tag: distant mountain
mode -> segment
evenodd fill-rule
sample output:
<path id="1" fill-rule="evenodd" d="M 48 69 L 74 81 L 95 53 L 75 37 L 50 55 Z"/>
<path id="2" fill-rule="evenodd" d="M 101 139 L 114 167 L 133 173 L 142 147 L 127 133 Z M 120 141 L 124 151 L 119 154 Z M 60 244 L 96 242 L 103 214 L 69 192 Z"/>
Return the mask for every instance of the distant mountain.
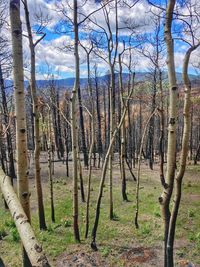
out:
<path id="1" fill-rule="evenodd" d="M 74 84 L 75 78 L 68 78 L 64 79 L 59 79 L 54 81 L 55 85 L 58 87 L 72 88 Z M 135 81 L 138 82 L 142 81 L 149 80 L 152 78 L 152 74 L 148 72 L 137 72 L 135 75 Z M 109 75 L 105 75 L 97 78 L 99 84 L 108 83 L 109 79 Z M 42 80 L 38 80 L 37 83 L 38 87 L 44 87 L 48 86 L 49 82 L 49 81 Z M 87 78 L 80 78 L 80 86 L 83 88 L 87 86 Z M 123 73 L 122 78 L 124 83 L 128 82 L 129 76 L 129 74 L 127 73 Z M 182 82 L 182 74 L 177 72 L 176 75 L 178 84 Z M 198 80 L 200 80 L 200 77 L 196 75 L 191 74 L 190 77 L 191 81 Z M 167 72 L 163 72 L 163 79 L 167 79 Z M 118 79 L 118 74 L 115 74 L 115 78 L 117 82 Z M 92 78 L 92 83 L 94 83 L 94 78 Z"/>
<path id="2" fill-rule="evenodd" d="M 44 88 L 50 85 L 50 83 L 54 83 L 55 86 L 61 88 L 70 89 L 72 88 L 74 84 L 75 78 L 66 78 L 64 79 L 59 79 L 51 81 L 47 80 L 37 80 L 37 86 L 40 88 Z M 147 80 L 151 81 L 152 74 L 148 72 L 137 72 L 135 75 L 135 81 L 138 82 Z M 101 84 L 108 83 L 109 79 L 109 75 L 105 75 L 97 78 L 98 79 L 98 83 Z M 80 84 L 81 88 L 85 88 L 87 85 L 87 78 L 80 78 Z M 190 74 L 190 77 L 191 81 L 200 81 L 200 76 L 196 75 Z M 127 73 L 123 73 L 122 78 L 124 83 L 128 82 L 129 74 Z M 178 83 L 182 83 L 182 74 L 177 72 L 176 74 Z M 6 80 L 6 87 L 12 87 L 12 81 L 10 80 Z M 163 79 L 167 79 L 167 72 L 163 72 Z M 118 79 L 118 74 L 116 74 L 115 76 L 116 82 Z M 27 81 L 25 81 L 25 82 L 25 87 L 29 86 Z M 94 79 L 92 79 L 92 83 L 95 83 Z"/>

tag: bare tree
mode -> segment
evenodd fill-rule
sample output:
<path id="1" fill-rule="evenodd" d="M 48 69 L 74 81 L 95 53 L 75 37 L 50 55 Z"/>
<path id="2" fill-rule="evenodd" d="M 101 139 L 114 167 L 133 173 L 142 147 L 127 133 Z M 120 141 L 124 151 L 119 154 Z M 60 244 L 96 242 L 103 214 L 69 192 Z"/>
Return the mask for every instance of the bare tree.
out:
<path id="1" fill-rule="evenodd" d="M 167 159 L 167 164 L 166 181 L 163 176 L 162 186 L 163 184 L 163 192 L 159 199 L 161 206 L 162 215 L 164 223 L 164 241 L 165 245 L 164 250 L 164 267 L 174 267 L 173 249 L 176 223 L 181 197 L 181 187 L 186 165 L 190 127 L 190 102 L 191 83 L 188 74 L 188 67 L 191 54 L 194 50 L 198 48 L 200 44 L 197 36 L 195 36 L 195 32 L 193 27 L 193 23 L 195 20 L 191 9 L 189 8 L 189 14 L 181 14 L 178 10 L 174 11 L 176 1 L 172 0 L 169 0 L 166 12 L 165 27 L 165 39 L 167 50 L 167 64 L 168 68 L 169 90 L 170 99 L 169 100 L 169 119 L 168 136 Z M 190 47 L 186 52 L 183 64 L 183 78 L 185 89 L 184 110 L 183 108 L 184 122 L 184 126 L 182 142 L 182 147 L 180 159 L 180 167 L 177 174 L 175 173 L 176 163 L 176 145 L 177 137 L 176 139 L 177 113 L 177 89 L 175 65 L 174 54 L 174 42 L 175 38 L 186 42 Z M 172 37 L 172 25 L 174 18 L 174 12 L 177 18 L 183 23 L 183 31 L 187 32 L 186 36 L 189 36 L 189 40 L 185 39 L 181 35 L 177 37 Z M 174 188 L 174 181 L 175 183 L 175 194 L 172 211 L 170 210 L 170 206 L 172 195 Z M 191 7 L 190 2 L 188 0 L 187 7 Z"/>
<path id="2" fill-rule="evenodd" d="M 170 202 L 173 190 L 175 174 L 176 154 L 176 140 L 177 110 L 176 106 L 177 100 L 177 92 L 176 75 L 174 57 L 174 45 L 171 31 L 172 25 L 174 8 L 176 1 L 174 0 L 169 0 L 166 12 L 165 31 L 165 40 L 167 48 L 167 64 L 168 68 L 169 88 L 170 97 L 169 108 L 169 118 L 168 137 L 167 160 L 167 169 L 166 178 L 167 188 L 164 188 L 162 195 L 159 199 L 161 206 L 162 215 L 164 224 L 164 242 L 165 246 L 164 251 L 164 266 L 166 267 L 173 266 L 168 263 L 167 243 L 169 230 L 170 216 Z"/>
<path id="3" fill-rule="evenodd" d="M 77 155 L 78 151 L 77 147 L 78 143 L 77 138 L 77 112 L 76 108 L 77 96 L 78 88 L 80 87 L 80 83 L 79 62 L 78 41 L 79 40 L 78 31 L 78 20 L 77 22 L 78 11 L 77 0 L 74 0 L 73 3 L 73 14 L 74 36 L 74 44 L 75 66 L 75 82 L 71 97 L 71 121 L 72 137 L 73 167 L 73 195 L 74 193 L 73 200 L 73 216 L 74 220 L 73 222 L 74 236 L 76 241 L 80 242 L 80 237 L 78 223 L 78 170 L 78 160 Z"/>
<path id="4" fill-rule="evenodd" d="M 189 38 L 184 38 L 183 41 L 188 43 L 189 47 L 186 52 L 183 63 L 183 69 L 182 74 L 184 85 L 184 106 L 183 111 L 184 121 L 184 125 L 182 141 L 182 146 L 180 158 L 180 166 L 176 175 L 175 180 L 175 194 L 172 211 L 170 216 L 168 237 L 167 244 L 167 267 L 173 267 L 174 265 L 173 251 L 175 234 L 176 224 L 181 198 L 182 192 L 182 182 L 184 175 L 185 171 L 189 145 L 190 127 L 191 122 L 190 118 L 191 98 L 191 82 L 188 73 L 188 71 L 191 55 L 200 45 L 198 30 L 196 23 L 200 19 L 198 12 L 194 11 L 192 1 L 186 1 L 187 8 L 188 14 L 188 18 L 184 19 L 181 16 L 181 12 L 179 15 L 184 24 L 184 28 L 183 31 L 187 32 L 187 37 L 189 34 Z M 199 7 L 199 5 L 196 1 L 196 7 Z"/>
<path id="5" fill-rule="evenodd" d="M 10 0 L 10 10 L 11 32 L 12 41 L 13 61 L 14 89 L 15 99 L 15 105 L 16 127 L 16 144 L 17 166 L 18 196 L 23 209 L 29 221 L 31 220 L 30 213 L 29 199 L 30 195 L 29 193 L 28 176 L 27 144 L 26 125 L 25 103 L 24 98 L 24 83 L 23 62 L 22 39 L 22 32 L 20 16 L 20 0 Z M 23 248 L 23 266 L 31 266 L 28 256 Z"/>
<path id="6" fill-rule="evenodd" d="M 40 27 L 39 34 L 43 34 L 42 35 L 38 40 L 34 42 L 33 40 L 33 36 L 30 21 L 27 0 L 23 0 L 24 7 L 25 13 L 26 23 L 28 35 L 29 43 L 31 58 L 31 76 L 30 83 L 32 98 L 33 106 L 34 128 L 34 145 L 35 143 L 34 152 L 35 176 L 36 187 L 37 193 L 38 202 L 39 218 L 39 225 L 41 230 L 46 230 L 46 226 L 44 209 L 43 198 L 42 187 L 40 171 L 40 129 L 39 116 L 40 116 L 38 108 L 39 108 L 36 87 L 36 81 L 35 60 L 35 48 L 38 43 L 45 37 L 45 34 L 41 31 L 43 27 L 43 26 Z"/>
<path id="7" fill-rule="evenodd" d="M 99 187 L 99 193 L 97 199 L 96 209 L 95 214 L 95 219 L 92 231 L 92 238 L 91 247 L 93 250 L 97 250 L 96 241 L 96 236 L 99 220 L 101 203 L 102 197 L 106 174 L 108 162 L 109 162 L 109 156 L 111 152 L 113 144 L 115 140 L 116 136 L 118 132 L 122 126 L 127 111 L 128 105 L 129 100 L 132 94 L 134 89 L 134 84 L 128 95 L 120 121 L 114 131 L 107 150 L 103 165 L 102 169 L 100 186 Z"/>

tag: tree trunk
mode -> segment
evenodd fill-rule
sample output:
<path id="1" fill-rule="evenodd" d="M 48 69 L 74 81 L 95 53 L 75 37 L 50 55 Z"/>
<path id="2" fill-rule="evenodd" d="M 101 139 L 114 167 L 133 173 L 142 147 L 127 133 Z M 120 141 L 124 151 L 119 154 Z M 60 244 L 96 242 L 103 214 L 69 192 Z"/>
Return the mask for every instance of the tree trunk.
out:
<path id="1" fill-rule="evenodd" d="M 2 71 L 1 64 L 0 62 L 0 84 L 2 100 L 2 104 L 4 119 L 4 121 L 6 128 L 8 127 L 6 134 L 7 148 L 9 161 L 8 172 L 7 174 L 11 177 L 12 180 L 16 177 L 14 163 L 13 151 L 12 140 L 11 131 L 9 125 L 9 115 L 7 103 L 5 88 L 4 83 Z"/>
<path id="2" fill-rule="evenodd" d="M 41 171 L 40 164 L 40 131 L 39 112 L 38 101 L 36 89 L 36 83 L 35 62 L 35 46 L 33 42 L 33 38 L 32 33 L 30 22 L 27 0 L 24 0 L 24 7 L 25 11 L 26 23 L 28 34 L 30 51 L 31 55 L 31 82 L 30 80 L 32 99 L 33 105 L 34 127 L 34 144 L 35 142 L 34 153 L 35 177 L 37 196 L 38 203 L 39 219 L 39 225 L 41 230 L 45 230 L 47 229 L 45 219 L 44 207 L 43 200 L 43 196 L 41 178 L 40 169 Z"/>
<path id="3" fill-rule="evenodd" d="M 101 121 L 100 107 L 99 98 L 99 91 L 98 82 L 97 71 L 97 67 L 95 67 L 95 81 L 96 97 L 96 101 L 97 117 L 98 127 L 97 140 L 98 148 L 99 158 L 97 167 L 100 168 L 100 162 L 102 157 L 103 149 L 102 141 L 102 137 L 101 128 L 102 130 Z"/>
<path id="4" fill-rule="evenodd" d="M 153 170 L 154 156 L 154 137 L 155 119 L 153 115 L 149 123 L 149 136 L 148 134 L 149 140 L 149 146 L 148 150 L 149 164 L 150 169 Z M 156 66 L 154 70 L 153 81 L 153 87 L 152 104 L 152 108 L 151 113 L 155 110 L 156 104 L 156 95 L 157 85 L 156 87 L 157 81 L 157 68 Z"/>
<path id="5" fill-rule="evenodd" d="M 36 239 L 35 235 L 29 221 L 29 219 L 25 213 L 23 207 L 14 191 L 9 177 L 5 175 L 1 168 L 0 171 L 0 186 L 1 190 L 9 208 L 11 214 L 16 226 L 18 231 L 24 247 L 29 258 L 31 265 L 31 266 L 36 267 L 51 267 L 50 266 L 41 246 Z M 26 267 L 29 265 L 23 265 Z"/>
<path id="6" fill-rule="evenodd" d="M 58 147 L 61 158 L 65 157 L 64 156 L 64 148 L 62 140 L 62 136 L 61 123 L 60 116 L 59 101 L 59 92 L 57 88 L 56 101 L 58 102 L 56 103 L 57 109 L 57 117 L 58 137 L 57 136 L 58 140 Z"/>
<path id="7" fill-rule="evenodd" d="M 103 151 L 105 152 L 107 148 L 108 142 L 108 137 L 107 139 L 108 134 L 107 133 L 109 129 L 109 126 L 107 122 L 107 106 L 106 108 L 107 103 L 106 98 L 107 100 L 106 95 L 106 86 L 104 86 L 103 89 L 103 103 L 104 113 L 103 111 L 104 115 L 104 144 Z M 109 115 L 109 112 L 108 113 Z"/>
<path id="8" fill-rule="evenodd" d="M 159 200 L 161 207 L 161 211 L 164 224 L 164 267 L 173 267 L 173 262 L 169 262 L 169 256 L 168 252 L 171 249 L 167 247 L 167 243 L 169 227 L 170 215 L 170 202 L 173 190 L 174 184 L 175 173 L 176 155 L 176 136 L 177 114 L 177 106 L 176 108 L 177 100 L 177 91 L 176 76 L 174 60 L 174 45 L 171 32 L 171 28 L 173 19 L 173 12 L 176 1 L 174 0 L 169 0 L 166 12 L 165 31 L 165 40 L 167 48 L 167 65 L 168 69 L 169 89 L 170 100 L 169 103 L 169 117 L 168 136 L 167 159 L 167 168 L 166 179 L 167 187 L 163 189 L 163 192 Z"/>
<path id="9" fill-rule="evenodd" d="M 173 267 L 174 265 L 173 252 L 175 232 L 177 216 L 178 216 L 178 212 L 181 199 L 182 189 L 182 182 L 185 171 L 188 152 L 189 143 L 190 129 L 190 111 L 191 101 L 190 97 L 191 93 L 191 83 L 188 74 L 188 67 L 191 54 L 200 44 L 200 41 L 198 44 L 190 47 L 187 52 L 184 59 L 183 70 L 183 78 L 185 89 L 184 108 L 183 112 L 184 116 L 184 126 L 182 143 L 182 147 L 180 161 L 180 168 L 178 173 L 176 177 L 176 187 L 175 194 L 174 203 L 171 216 L 170 218 L 169 231 L 168 235 L 167 246 L 168 250 L 167 251 L 168 255 L 167 263 L 167 267 Z"/>
<path id="10" fill-rule="evenodd" d="M 110 136 L 109 139 L 111 140 L 113 135 L 114 127 L 114 117 L 115 113 L 114 104 L 115 99 L 114 95 L 115 89 L 115 78 L 114 69 L 112 65 L 110 70 L 111 72 L 110 88 L 109 93 L 110 97 L 110 110 L 109 108 L 110 116 L 110 133 L 109 131 Z M 109 156 L 109 199 L 110 203 L 109 210 L 109 214 L 111 221 L 114 217 L 113 208 L 113 165 L 112 167 L 113 161 L 113 147 L 112 145 L 111 150 Z"/>
<path id="11" fill-rule="evenodd" d="M 68 127 L 66 127 L 68 126 L 64 127 L 64 132 L 65 144 L 66 156 L 65 160 L 66 168 L 66 176 L 69 177 L 69 150 L 68 143 L 69 139 L 68 132 Z"/>
<path id="12" fill-rule="evenodd" d="M 82 168 L 80 156 L 80 152 L 78 150 L 78 157 L 77 155 L 78 163 L 79 177 L 80 183 L 81 199 L 84 204 L 85 201 L 85 197 L 84 186 L 83 177 Z"/>
<path id="13" fill-rule="evenodd" d="M 120 146 L 121 144 L 120 151 L 120 167 L 122 186 L 122 197 L 124 201 L 128 201 L 128 199 L 126 191 L 126 180 L 125 163 L 125 122 L 123 122 L 121 129 L 121 134 L 120 139 L 121 137 Z M 120 114 L 122 117 L 122 112 L 124 108 L 123 88 L 122 79 L 122 67 L 121 58 L 121 54 L 119 54 L 119 84 L 120 98 L 121 110 L 121 114 Z"/>
<path id="14" fill-rule="evenodd" d="M 120 122 L 117 126 L 114 131 L 108 147 L 104 161 L 102 169 L 101 179 L 99 189 L 99 193 L 97 199 L 96 209 L 95 214 L 95 219 L 92 231 L 92 237 L 91 248 L 96 251 L 97 250 L 96 241 L 96 235 L 99 221 L 100 211 L 101 202 L 103 193 L 103 189 L 105 181 L 106 171 L 107 171 L 107 167 L 109 160 L 109 156 L 111 152 L 113 144 L 115 140 L 116 135 L 120 129 L 124 121 L 128 106 L 128 102 L 130 97 L 131 97 L 133 90 L 133 88 L 132 88 L 128 96 L 128 98 L 124 107 L 124 110 L 120 120 Z"/>
<path id="15" fill-rule="evenodd" d="M 91 83 L 90 70 L 90 65 L 89 52 L 87 55 L 87 59 L 88 77 L 88 89 L 90 102 L 91 112 L 91 119 L 90 117 L 91 123 L 91 140 L 89 152 L 89 161 L 88 180 L 87 200 L 86 210 L 86 214 L 85 233 L 85 238 L 89 237 L 88 236 L 89 226 L 89 218 L 90 198 L 91 181 L 92 173 L 92 154 L 94 149 L 95 139 L 95 117 L 94 119 L 95 114 L 93 96 L 92 87 Z M 98 144 L 98 151 L 100 154 L 98 155 L 102 155 L 102 148 L 101 137 L 101 133 L 98 132 L 98 139 L 99 137 Z M 96 98 L 98 94 L 97 90 L 98 92 L 97 83 L 96 86 Z M 97 118 L 100 114 L 100 112 L 98 116 L 98 112 L 101 110 L 97 111 Z M 97 105 L 100 103 L 98 102 L 100 101 L 96 100 Z M 101 131 L 101 127 L 100 129 L 97 131 Z M 96 69 L 95 71 L 95 76 L 96 74 Z M 101 118 L 98 118 L 98 122 L 99 120 Z M 96 75 L 95 78 L 97 79 Z"/>
<path id="16" fill-rule="evenodd" d="M 72 143 L 73 165 L 73 224 L 74 236 L 76 241 L 80 242 L 79 228 L 78 223 L 78 169 L 77 148 L 77 144 L 78 146 L 77 137 L 77 109 L 76 111 L 77 95 L 78 89 L 80 85 L 79 76 L 80 75 L 79 70 L 79 63 L 78 42 L 79 38 L 78 36 L 78 32 L 77 11 L 77 0 L 73 0 L 74 8 L 74 12 L 73 16 L 74 22 L 74 44 L 75 66 L 75 80 L 74 87 L 72 91 L 71 100 L 71 127 Z"/>
<path id="17" fill-rule="evenodd" d="M 48 153 L 48 164 L 49 180 L 50 192 L 50 196 L 51 214 L 51 220 L 54 224 L 55 220 L 55 215 L 54 202 L 53 185 L 52 165 L 52 142 L 51 125 L 51 121 L 50 108 L 49 106 L 48 115 L 48 147 L 47 145 Z"/>
<path id="18" fill-rule="evenodd" d="M 30 193 L 29 195 L 28 176 L 28 166 L 27 141 L 26 118 L 25 110 L 24 87 L 23 59 L 22 40 L 22 30 L 20 16 L 20 0 L 10 0 L 10 10 L 11 32 L 12 41 L 13 61 L 14 89 L 15 101 L 16 132 L 16 152 L 17 176 L 17 180 L 18 194 L 19 200 L 26 215 L 30 222 L 30 210 L 29 201 Z M 27 255 L 23 249 L 23 266 L 32 266 Z"/>
<path id="19" fill-rule="evenodd" d="M 138 230 L 139 226 L 138 222 L 139 206 L 139 201 L 140 179 L 140 173 L 141 165 L 142 153 L 144 141 L 146 135 L 147 129 L 148 124 L 150 123 L 151 119 L 155 114 L 155 113 L 157 110 L 155 109 L 148 119 L 144 128 L 144 131 L 141 140 L 140 148 L 139 152 L 138 161 L 138 168 L 137 177 L 136 194 L 136 204 L 135 217 L 134 222 L 135 220 L 135 226 Z"/>
<path id="20" fill-rule="evenodd" d="M 200 140 L 197 148 L 196 153 L 196 154 L 194 158 L 194 165 L 196 165 L 198 160 L 198 158 L 200 154 Z"/>
<path id="21" fill-rule="evenodd" d="M 160 108 L 160 132 L 159 145 L 160 163 L 160 177 L 161 185 L 165 188 L 166 186 L 164 174 L 164 127 L 165 123 L 164 108 L 163 90 L 162 83 L 162 73 L 160 70 L 159 74 L 160 92 L 161 95 L 160 100 L 161 105 Z"/>
<path id="22" fill-rule="evenodd" d="M 128 119 L 127 136 L 127 143 L 129 144 L 126 150 L 126 160 L 128 167 L 129 165 L 129 170 L 132 169 L 132 157 L 133 159 L 135 164 L 135 155 L 132 155 L 136 153 L 135 152 L 133 148 L 134 144 L 133 143 L 133 137 L 135 128 L 132 124 L 131 121 L 131 117 L 130 102 L 128 105 L 128 109 L 127 113 Z M 131 85 L 131 73 L 129 73 L 128 87 L 128 91 L 130 91 Z"/>
<path id="23" fill-rule="evenodd" d="M 191 124 L 190 129 L 190 160 L 193 160 L 193 116 L 194 112 L 193 105 L 191 107 L 191 118 L 190 119 L 191 121 L 190 126 Z"/>

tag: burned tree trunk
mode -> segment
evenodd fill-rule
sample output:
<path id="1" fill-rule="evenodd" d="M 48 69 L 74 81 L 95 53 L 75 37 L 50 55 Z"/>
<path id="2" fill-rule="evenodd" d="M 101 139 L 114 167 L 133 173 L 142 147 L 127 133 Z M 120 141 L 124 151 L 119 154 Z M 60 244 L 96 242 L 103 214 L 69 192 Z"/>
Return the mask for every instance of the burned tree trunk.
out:
<path id="1" fill-rule="evenodd" d="M 79 228 L 78 223 L 78 170 L 78 160 L 77 155 L 78 151 L 77 144 L 78 146 L 77 135 L 77 109 L 76 111 L 77 95 L 78 89 L 80 85 L 80 80 L 79 75 L 80 77 L 79 68 L 79 60 L 78 43 L 79 39 L 78 32 L 77 11 L 78 7 L 77 6 L 77 0 L 73 0 L 74 8 L 73 20 L 74 26 L 74 44 L 75 66 L 75 81 L 71 97 L 71 128 L 72 144 L 73 166 L 73 223 L 74 237 L 76 241 L 80 242 Z"/>
<path id="2" fill-rule="evenodd" d="M 8 110 L 6 94 L 5 89 L 3 77 L 2 68 L 0 63 L 0 84 L 2 100 L 2 104 L 4 121 L 5 125 L 7 129 L 6 134 L 7 147 L 9 163 L 8 170 L 8 176 L 10 176 L 12 180 L 16 177 L 14 163 L 13 150 L 12 139 L 11 130 L 9 124 L 9 114 Z"/>
<path id="3" fill-rule="evenodd" d="M 128 103 L 133 91 L 133 88 L 132 88 L 129 94 L 125 105 L 124 106 L 123 114 L 122 115 L 119 123 L 115 129 L 114 131 L 108 147 L 104 161 L 102 170 L 101 179 L 100 183 L 98 196 L 97 199 L 95 215 L 95 219 L 92 231 L 92 237 L 91 248 L 96 251 L 97 250 L 96 241 L 96 237 L 98 225 L 99 221 L 101 204 L 103 192 L 104 182 L 105 184 L 105 179 L 107 168 L 109 161 L 109 156 L 112 150 L 112 147 L 115 140 L 116 136 L 122 125 L 124 121 L 128 106 Z"/>
<path id="4" fill-rule="evenodd" d="M 125 162 L 125 136 L 125 120 L 122 124 L 121 128 L 121 132 L 120 139 L 121 137 L 120 143 L 121 147 L 120 148 L 120 167 L 122 186 L 122 197 L 124 201 L 128 201 L 128 199 L 126 191 L 126 181 Z M 122 77 L 122 69 L 121 54 L 119 54 L 119 85 L 120 97 L 121 111 L 121 115 L 120 113 L 121 117 L 124 109 L 124 104 L 125 104 L 123 92 Z"/>
<path id="5" fill-rule="evenodd" d="M 98 168 L 100 168 L 100 163 L 102 156 L 103 150 L 102 139 L 102 135 L 101 130 L 102 132 L 101 119 L 100 109 L 99 92 L 98 80 L 97 73 L 97 69 L 95 66 L 95 81 L 96 97 L 96 101 L 97 117 L 98 126 L 97 129 L 98 127 L 97 139 L 98 151 L 99 155 L 98 164 Z"/>

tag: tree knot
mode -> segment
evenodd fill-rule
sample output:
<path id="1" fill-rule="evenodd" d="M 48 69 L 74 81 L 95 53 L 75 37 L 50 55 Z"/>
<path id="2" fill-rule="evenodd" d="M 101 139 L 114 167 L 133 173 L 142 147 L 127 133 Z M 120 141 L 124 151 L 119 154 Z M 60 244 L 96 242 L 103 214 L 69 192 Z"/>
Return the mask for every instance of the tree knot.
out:
<path id="1" fill-rule="evenodd" d="M 169 123 L 169 124 L 174 125 L 176 121 L 175 118 L 170 118 Z"/>
<path id="2" fill-rule="evenodd" d="M 29 193 L 27 192 L 23 192 L 22 195 L 25 199 L 27 196 L 29 196 Z"/>
<path id="3" fill-rule="evenodd" d="M 41 246 L 37 244 L 35 244 L 34 247 L 34 249 L 39 253 L 43 252 L 42 251 L 42 246 Z"/>
<path id="4" fill-rule="evenodd" d="M 161 195 L 158 199 L 159 203 L 162 204 L 163 202 L 163 197 Z"/>
<path id="5" fill-rule="evenodd" d="M 20 130 L 21 133 L 25 133 L 27 131 L 24 129 L 25 128 L 21 129 Z"/>

